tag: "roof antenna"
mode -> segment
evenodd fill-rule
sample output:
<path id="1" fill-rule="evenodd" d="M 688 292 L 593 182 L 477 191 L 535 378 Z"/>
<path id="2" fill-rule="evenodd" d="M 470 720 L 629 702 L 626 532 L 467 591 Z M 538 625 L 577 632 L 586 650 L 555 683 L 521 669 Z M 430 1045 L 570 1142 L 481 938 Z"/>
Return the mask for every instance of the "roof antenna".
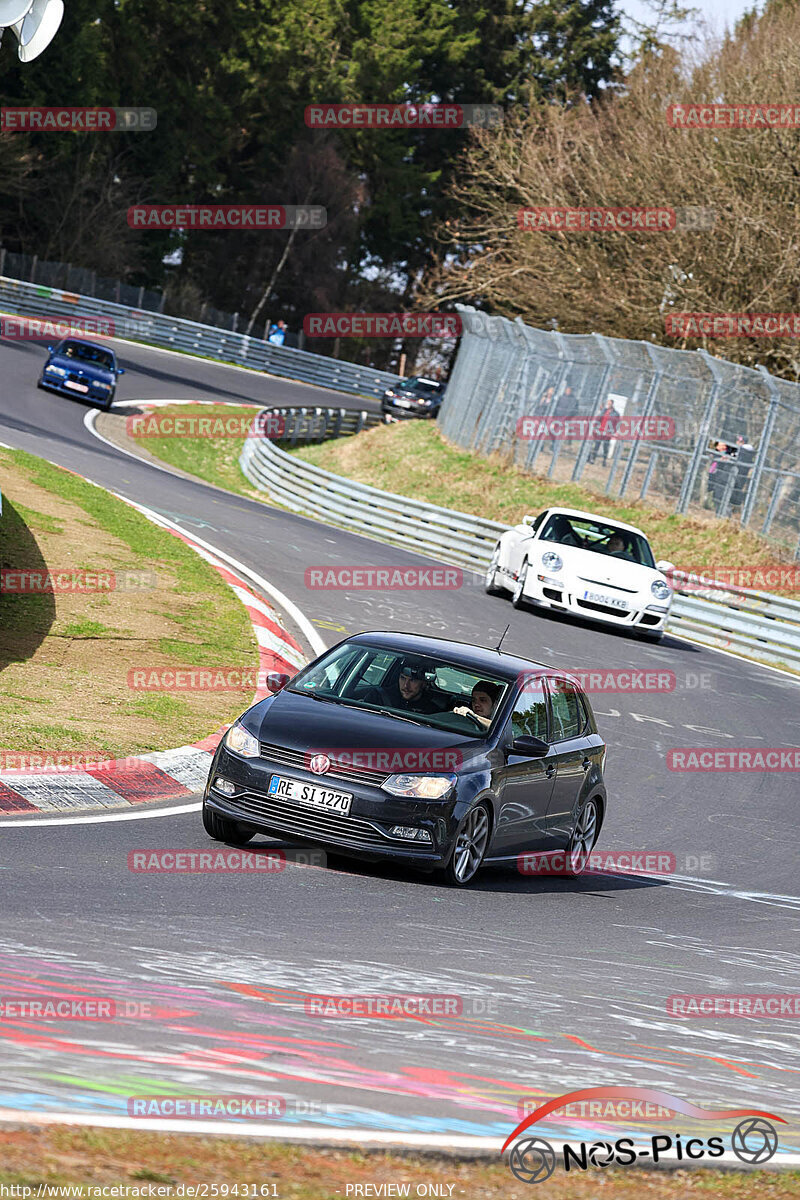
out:
<path id="1" fill-rule="evenodd" d="M 498 642 L 497 646 L 494 648 L 496 652 L 500 653 L 502 644 L 504 639 L 510 628 L 510 624 L 506 626 L 506 627 Z"/>

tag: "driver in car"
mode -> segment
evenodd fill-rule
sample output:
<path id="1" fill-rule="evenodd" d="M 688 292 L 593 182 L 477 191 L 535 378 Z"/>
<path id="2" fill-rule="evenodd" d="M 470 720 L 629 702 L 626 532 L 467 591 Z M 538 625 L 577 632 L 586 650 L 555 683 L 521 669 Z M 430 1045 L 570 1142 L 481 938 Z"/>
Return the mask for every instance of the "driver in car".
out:
<path id="1" fill-rule="evenodd" d="M 471 718 L 484 728 L 488 728 L 491 723 L 500 691 L 499 685 L 486 681 L 480 681 L 473 686 L 470 706 L 463 705 L 455 707 L 453 711 L 459 715 Z"/>
<path id="2" fill-rule="evenodd" d="M 401 666 L 397 681 L 398 695 L 392 698 L 390 702 L 392 707 L 402 709 L 421 714 L 433 714 L 440 710 L 427 692 L 427 680 L 424 665 L 406 659 Z"/>

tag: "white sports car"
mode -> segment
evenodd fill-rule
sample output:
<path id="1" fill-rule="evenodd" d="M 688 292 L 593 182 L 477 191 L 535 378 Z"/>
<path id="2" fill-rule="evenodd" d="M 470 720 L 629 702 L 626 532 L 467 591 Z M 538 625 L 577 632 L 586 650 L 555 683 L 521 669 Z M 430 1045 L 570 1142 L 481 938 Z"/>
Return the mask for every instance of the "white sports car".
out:
<path id="1" fill-rule="evenodd" d="M 526 515 L 523 522 L 501 535 L 486 573 L 485 585 L 487 593 L 511 592 L 514 607 L 538 606 L 634 629 L 649 640 L 660 641 L 674 595 L 664 573 L 672 569 L 670 562 L 656 562 L 645 534 L 635 527 L 585 512 L 552 507 L 535 517 Z"/>

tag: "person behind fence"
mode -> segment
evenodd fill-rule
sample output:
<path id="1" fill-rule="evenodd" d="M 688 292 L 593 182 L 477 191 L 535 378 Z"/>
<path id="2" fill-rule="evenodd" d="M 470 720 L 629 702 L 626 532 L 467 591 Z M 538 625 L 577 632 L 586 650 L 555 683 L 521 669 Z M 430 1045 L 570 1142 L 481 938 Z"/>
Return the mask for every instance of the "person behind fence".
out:
<path id="1" fill-rule="evenodd" d="M 284 345 L 287 328 L 285 321 L 281 320 L 270 327 L 267 340 L 272 344 L 279 345 Z"/>
<path id="2" fill-rule="evenodd" d="M 588 463 L 594 463 L 599 449 L 602 446 L 603 464 L 607 465 L 609 442 L 615 435 L 620 419 L 620 415 L 615 408 L 613 400 L 609 395 L 606 401 L 606 405 L 600 417 L 600 424 L 597 438 L 594 443 L 588 459 Z"/>

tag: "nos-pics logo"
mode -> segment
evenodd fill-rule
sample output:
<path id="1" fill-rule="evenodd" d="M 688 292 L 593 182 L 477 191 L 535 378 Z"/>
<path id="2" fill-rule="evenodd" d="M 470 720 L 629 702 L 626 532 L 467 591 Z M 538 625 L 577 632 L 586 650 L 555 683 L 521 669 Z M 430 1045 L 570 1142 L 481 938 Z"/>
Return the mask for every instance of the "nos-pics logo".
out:
<path id="1" fill-rule="evenodd" d="M 672 1094 L 649 1088 L 608 1086 L 578 1090 L 549 1100 L 521 1121 L 502 1147 L 503 1154 L 511 1147 L 508 1163 L 512 1172 L 520 1181 L 532 1184 L 542 1182 L 552 1175 L 560 1158 L 566 1171 L 627 1165 L 648 1159 L 655 1163 L 667 1156 L 681 1160 L 717 1159 L 726 1154 L 723 1136 L 682 1140 L 681 1135 L 652 1134 L 648 1143 L 640 1144 L 627 1137 L 609 1141 L 581 1142 L 576 1145 L 565 1143 L 558 1153 L 550 1142 L 539 1136 L 522 1137 L 530 1127 L 551 1113 L 568 1105 L 591 1100 L 635 1100 L 644 1101 L 697 1120 L 721 1121 L 741 1118 L 730 1136 L 730 1148 L 737 1159 L 749 1165 L 763 1165 L 775 1155 L 778 1147 L 777 1132 L 772 1122 L 785 1123 L 784 1119 L 772 1113 L 753 1109 L 703 1109 Z"/>

